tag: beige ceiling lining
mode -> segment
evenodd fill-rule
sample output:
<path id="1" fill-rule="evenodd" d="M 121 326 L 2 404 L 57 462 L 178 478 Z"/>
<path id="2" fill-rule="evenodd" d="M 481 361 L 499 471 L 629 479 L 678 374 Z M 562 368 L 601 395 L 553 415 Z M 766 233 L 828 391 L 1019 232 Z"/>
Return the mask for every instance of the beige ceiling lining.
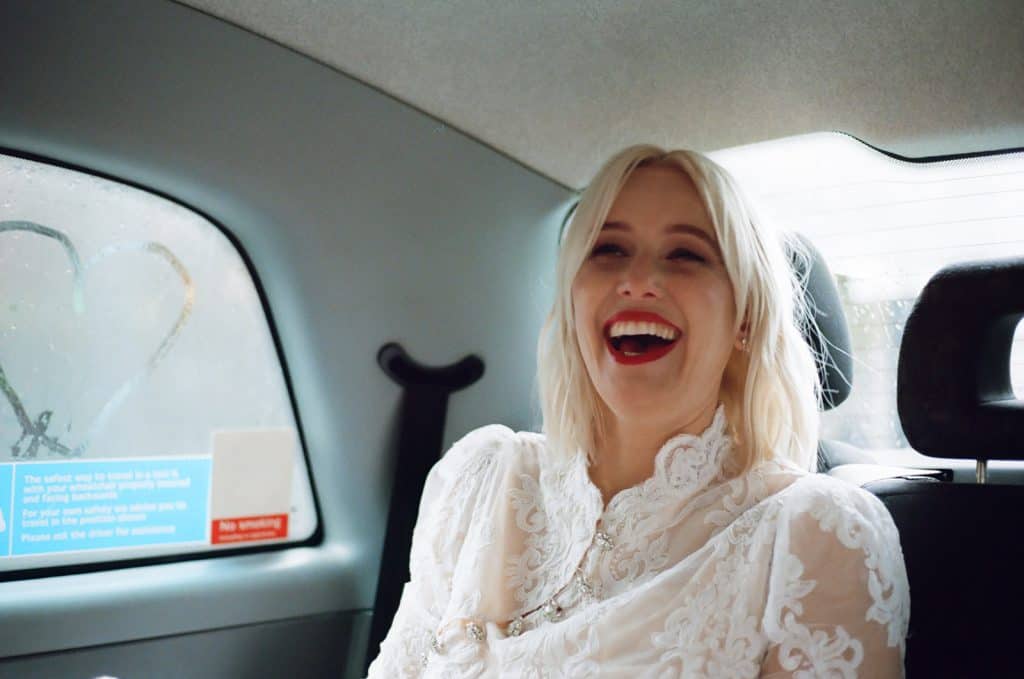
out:
<path id="1" fill-rule="evenodd" d="M 820 130 L 843 130 L 881 147 L 910 157 L 1024 146 L 1024 4 L 1016 0 L 977 2 L 923 0 L 750 2 L 737 0 L 625 3 L 614 0 L 564 1 L 487 0 L 185 0 L 187 4 L 261 34 L 334 67 L 436 117 L 568 186 L 581 187 L 604 158 L 619 148 L 640 141 L 708 150 Z"/>

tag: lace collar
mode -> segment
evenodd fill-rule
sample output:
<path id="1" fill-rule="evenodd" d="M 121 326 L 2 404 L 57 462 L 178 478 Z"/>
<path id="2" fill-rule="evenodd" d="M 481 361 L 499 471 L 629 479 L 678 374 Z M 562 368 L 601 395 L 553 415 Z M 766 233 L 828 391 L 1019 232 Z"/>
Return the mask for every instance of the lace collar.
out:
<path id="1" fill-rule="evenodd" d="M 605 508 L 605 514 L 613 515 L 636 510 L 639 502 L 648 513 L 668 503 L 684 501 L 705 489 L 720 476 L 733 448 L 723 407 L 720 403 L 710 425 L 699 435 L 681 434 L 668 439 L 655 455 L 653 475 L 637 485 L 624 489 L 612 497 Z M 587 487 L 583 492 L 600 499 L 600 492 L 590 479 L 585 456 L 581 454 L 576 460 L 577 470 L 573 476 Z"/>

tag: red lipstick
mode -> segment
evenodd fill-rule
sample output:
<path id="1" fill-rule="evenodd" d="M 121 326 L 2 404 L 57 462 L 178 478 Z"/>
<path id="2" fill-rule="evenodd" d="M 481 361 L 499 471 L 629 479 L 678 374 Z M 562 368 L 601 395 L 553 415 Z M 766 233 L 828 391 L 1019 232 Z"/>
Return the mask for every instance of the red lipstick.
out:
<path id="1" fill-rule="evenodd" d="M 604 323 L 603 330 L 604 338 L 609 351 L 616 362 L 625 365 L 636 365 L 656 361 L 671 352 L 682 335 L 682 331 L 672 323 L 658 314 L 647 311 L 625 310 L 615 314 Z M 639 322 L 654 323 L 672 328 L 676 333 L 676 338 L 663 344 L 648 347 L 641 353 L 628 353 L 621 348 L 617 348 L 610 335 L 612 325 L 618 322 Z"/>

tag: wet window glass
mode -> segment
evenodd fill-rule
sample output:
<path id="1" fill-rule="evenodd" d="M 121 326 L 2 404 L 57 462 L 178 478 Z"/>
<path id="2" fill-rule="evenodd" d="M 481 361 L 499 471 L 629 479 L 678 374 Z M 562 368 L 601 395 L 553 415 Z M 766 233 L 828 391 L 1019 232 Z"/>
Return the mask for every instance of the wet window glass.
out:
<path id="1" fill-rule="evenodd" d="M 930 163 L 912 163 L 891 158 L 843 134 L 823 133 L 780 140 L 722 151 L 712 155 L 736 174 L 766 216 L 784 227 L 806 234 L 820 250 L 836 276 L 852 335 L 855 377 L 850 399 L 823 417 L 822 437 L 842 440 L 864 448 L 887 451 L 886 460 L 898 463 L 909 446 L 900 426 L 896 405 L 896 365 L 904 324 L 921 289 L 938 269 L 953 262 L 1024 255 L 1024 154 L 1016 153 Z M 1024 393 L 1024 330 L 1018 325 L 1010 361 L 1011 380 L 1017 395 Z M 913 463 L 916 456 L 908 455 L 901 459 Z"/>
<path id="2" fill-rule="evenodd" d="M 305 460 L 281 366 L 257 290 L 242 258 L 222 232 L 193 211 L 149 193 L 90 175 L 20 158 L 0 156 L 0 571 L 306 540 L 315 531 L 316 517 Z"/>

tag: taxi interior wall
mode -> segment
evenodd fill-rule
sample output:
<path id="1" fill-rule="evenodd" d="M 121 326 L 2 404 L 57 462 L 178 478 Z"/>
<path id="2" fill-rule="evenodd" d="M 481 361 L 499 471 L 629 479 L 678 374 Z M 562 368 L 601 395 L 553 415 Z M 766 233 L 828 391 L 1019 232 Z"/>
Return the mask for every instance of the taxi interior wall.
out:
<path id="1" fill-rule="evenodd" d="M 500 422 L 517 429 L 535 426 L 533 347 L 548 302 L 558 229 L 572 192 L 432 118 L 320 63 L 203 13 L 169 2 L 45 0 L 0 4 L 0 152 L 66 164 L 150 189 L 204 214 L 231 235 L 243 250 L 262 289 L 286 366 L 320 509 L 322 537 L 316 544 L 230 557 L 16 579 L 0 576 L 0 677 L 171 677 L 356 676 L 361 670 L 389 502 L 400 391 L 377 366 L 375 353 L 387 341 L 397 341 L 424 364 L 447 364 L 474 352 L 487 364 L 483 379 L 450 399 L 444 445 L 484 423 Z"/>

